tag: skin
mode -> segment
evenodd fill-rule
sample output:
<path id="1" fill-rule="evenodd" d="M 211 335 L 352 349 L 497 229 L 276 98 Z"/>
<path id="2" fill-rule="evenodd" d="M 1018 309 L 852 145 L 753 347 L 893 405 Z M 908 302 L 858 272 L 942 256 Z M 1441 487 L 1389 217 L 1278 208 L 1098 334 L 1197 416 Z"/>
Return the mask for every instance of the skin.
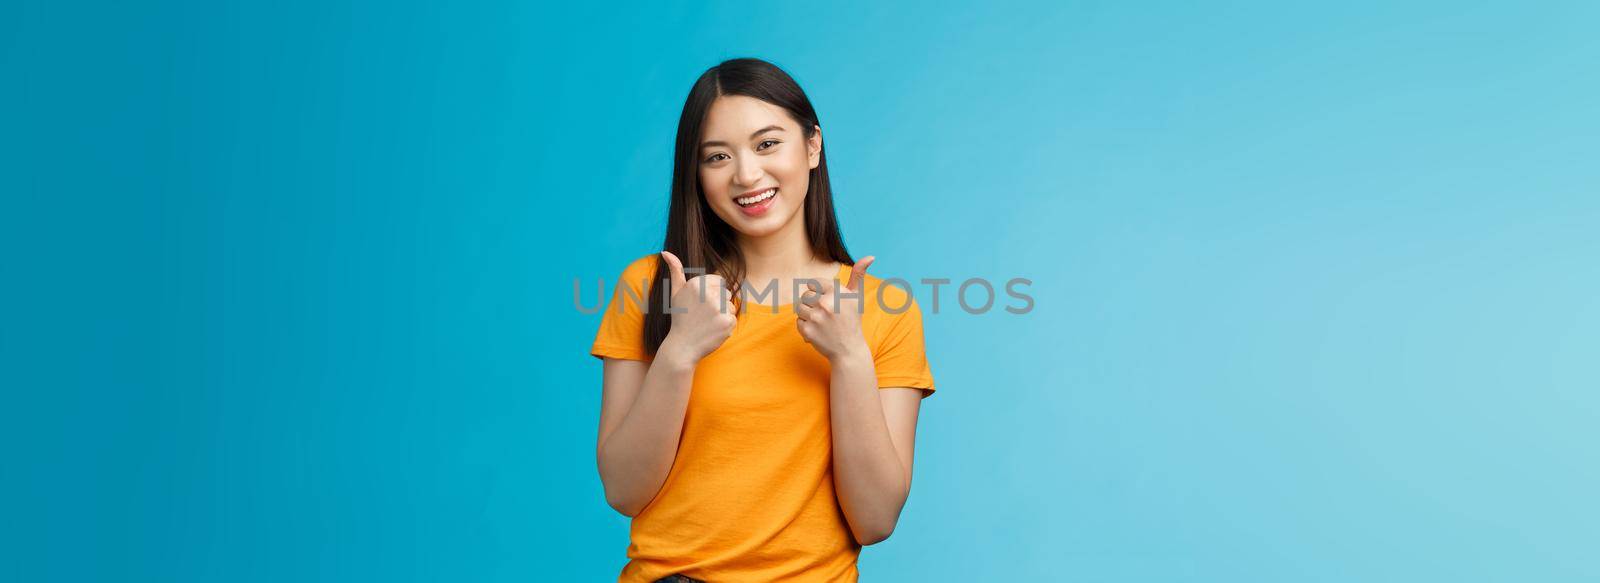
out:
<path id="1" fill-rule="evenodd" d="M 874 363 L 860 326 L 860 299 L 833 296 L 843 291 L 859 291 L 872 256 L 858 261 L 842 291 L 833 288 L 832 280 L 841 265 L 812 256 L 806 235 L 803 208 L 811 170 L 820 163 L 822 143 L 820 127 L 807 139 L 796 121 L 780 107 L 745 96 L 723 96 L 712 104 L 703 127 L 700 187 L 713 212 L 737 231 L 749 282 L 779 281 L 777 304 L 797 302 L 797 334 L 831 362 L 830 409 L 835 489 L 853 536 L 863 546 L 877 543 L 891 535 L 910 490 L 916 425 L 922 394 L 918 388 L 877 388 Z M 605 358 L 597 458 L 609 505 L 625 515 L 634 516 L 653 500 L 666 478 L 676 454 L 695 367 L 729 337 L 736 321 L 726 294 L 714 293 L 726 284 L 721 277 L 711 273 L 686 280 L 678 257 L 662 252 L 671 272 L 672 304 L 684 311 L 672 314 L 672 329 L 651 362 Z M 771 209 L 758 218 L 743 215 L 734 198 L 771 187 L 780 189 Z M 798 277 L 827 282 L 811 287 L 798 298 L 786 298 Z"/>

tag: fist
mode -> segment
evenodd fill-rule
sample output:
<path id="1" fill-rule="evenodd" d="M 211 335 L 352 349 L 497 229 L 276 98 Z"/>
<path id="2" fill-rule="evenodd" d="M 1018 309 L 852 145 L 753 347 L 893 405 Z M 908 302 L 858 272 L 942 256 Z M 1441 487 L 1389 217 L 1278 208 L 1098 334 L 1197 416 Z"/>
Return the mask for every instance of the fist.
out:
<path id="1" fill-rule="evenodd" d="M 673 253 L 662 251 L 662 256 L 670 270 L 670 301 L 671 327 L 662 347 L 669 347 L 692 362 L 697 362 L 722 345 L 731 334 L 737 321 L 731 302 L 731 295 L 723 277 L 713 274 L 702 275 L 686 280 L 681 261 Z"/>
<path id="2" fill-rule="evenodd" d="M 808 282 L 808 289 L 795 304 L 798 330 L 803 339 L 831 361 L 846 357 L 871 356 L 861 329 L 861 316 L 864 307 L 863 288 L 865 272 L 875 258 L 869 255 L 855 264 L 842 290 L 836 289 L 832 281 L 819 286 Z M 840 296 L 841 290 L 851 295 Z"/>

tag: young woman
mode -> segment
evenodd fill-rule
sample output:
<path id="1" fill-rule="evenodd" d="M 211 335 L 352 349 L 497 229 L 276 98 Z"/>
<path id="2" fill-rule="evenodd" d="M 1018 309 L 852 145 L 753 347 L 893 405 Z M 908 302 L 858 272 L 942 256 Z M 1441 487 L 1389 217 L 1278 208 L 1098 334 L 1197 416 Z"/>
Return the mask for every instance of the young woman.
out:
<path id="1" fill-rule="evenodd" d="M 818 118 L 804 92 L 785 72 L 762 60 L 736 58 L 705 71 L 692 88 L 679 121 L 664 251 L 637 259 L 624 270 L 590 352 L 605 361 L 597 457 L 608 504 L 632 519 L 628 559 L 619 581 L 856 581 L 859 548 L 884 540 L 893 530 L 910 490 L 916 422 L 920 401 L 935 389 L 924 351 L 920 310 L 907 292 L 865 273 L 873 258 L 851 261 L 836 222 Z"/>

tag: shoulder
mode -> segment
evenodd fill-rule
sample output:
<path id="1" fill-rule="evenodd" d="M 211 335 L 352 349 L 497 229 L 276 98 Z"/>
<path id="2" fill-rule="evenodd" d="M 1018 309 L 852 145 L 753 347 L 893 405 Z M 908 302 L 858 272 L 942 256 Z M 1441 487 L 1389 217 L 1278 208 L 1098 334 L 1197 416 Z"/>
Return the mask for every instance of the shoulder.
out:
<path id="1" fill-rule="evenodd" d="M 651 253 L 638 258 L 629 263 L 624 269 L 623 274 L 626 277 L 639 278 L 647 278 L 654 275 L 660 256 L 654 253 Z"/>
<path id="2" fill-rule="evenodd" d="M 893 276 L 881 278 L 869 272 L 864 275 L 862 290 L 867 313 L 876 313 L 891 317 L 917 310 L 916 300 L 910 289 L 911 285 L 907 280 Z"/>
<path id="3" fill-rule="evenodd" d="M 659 258 L 659 254 L 651 253 L 638 258 L 630 262 L 622 271 L 620 277 L 622 284 L 639 289 L 648 289 L 648 283 L 655 275 Z"/>
<path id="4" fill-rule="evenodd" d="M 864 308 L 861 321 L 862 330 L 868 341 L 880 372 L 899 369 L 905 363 L 901 361 L 921 352 L 923 316 L 909 281 L 892 275 L 878 276 L 867 273 L 864 278 L 861 291 Z M 929 386 L 901 378 L 889 386 Z"/>

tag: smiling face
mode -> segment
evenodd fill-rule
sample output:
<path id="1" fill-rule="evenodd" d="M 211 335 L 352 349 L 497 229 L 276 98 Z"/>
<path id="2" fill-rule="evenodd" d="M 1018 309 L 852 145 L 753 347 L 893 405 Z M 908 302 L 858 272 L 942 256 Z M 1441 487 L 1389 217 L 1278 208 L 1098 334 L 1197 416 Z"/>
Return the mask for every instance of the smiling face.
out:
<path id="1" fill-rule="evenodd" d="M 747 96 L 730 95 L 716 98 L 706 116 L 701 137 L 699 176 L 701 191 L 714 213 L 744 237 L 760 238 L 777 232 L 801 215 L 809 185 L 810 173 L 820 163 L 821 141 L 820 129 L 814 127 L 811 138 L 804 136 L 798 123 L 781 107 Z"/>

